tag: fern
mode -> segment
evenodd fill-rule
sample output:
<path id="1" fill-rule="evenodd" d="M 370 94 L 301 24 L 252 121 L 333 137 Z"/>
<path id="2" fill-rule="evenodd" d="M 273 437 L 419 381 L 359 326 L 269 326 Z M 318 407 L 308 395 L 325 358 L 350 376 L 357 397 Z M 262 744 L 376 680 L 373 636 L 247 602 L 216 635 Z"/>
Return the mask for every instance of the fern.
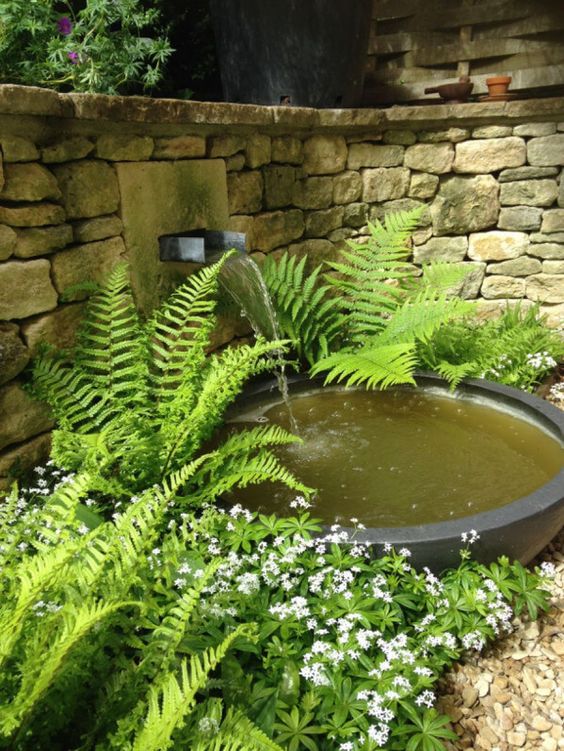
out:
<path id="1" fill-rule="evenodd" d="M 317 267 L 304 279 L 306 256 L 298 261 L 297 257 L 284 253 L 277 262 L 272 256 L 268 256 L 261 270 L 276 310 L 280 330 L 291 342 L 298 355 L 311 365 L 320 358 L 327 355 L 340 334 L 342 319 L 338 309 L 338 300 L 330 293 L 330 285 L 320 283 L 319 279 L 322 269 L 321 265 Z"/>
<path id="2" fill-rule="evenodd" d="M 413 372 L 417 363 L 414 344 L 386 344 L 373 348 L 367 347 L 347 354 L 343 352 L 332 355 L 316 364 L 312 370 L 313 375 L 323 372 L 327 372 L 326 383 L 345 381 L 350 386 L 365 384 L 367 388 L 379 387 L 383 389 L 397 384 L 408 383 L 414 384 Z"/>
<path id="3" fill-rule="evenodd" d="M 212 739 L 198 741 L 193 751 L 282 751 L 282 747 L 272 740 L 248 718 L 239 710 L 230 707 L 217 731 Z"/>
<path id="4" fill-rule="evenodd" d="M 47 352 L 34 363 L 34 393 L 49 403 L 57 422 L 53 437 L 52 458 L 60 467 L 89 474 L 91 488 L 106 497 L 127 498 L 156 483 L 161 484 L 194 460 L 220 424 L 226 409 L 240 391 L 248 378 L 271 369 L 278 363 L 285 342 L 258 340 L 253 344 L 208 355 L 209 339 L 215 323 L 215 298 L 224 259 L 215 265 L 203 268 L 180 286 L 146 324 L 141 322 L 135 309 L 125 266 L 120 264 L 88 304 L 88 310 L 75 351 L 71 354 Z M 259 450 L 266 452 L 261 463 L 260 451 L 253 453 L 253 469 L 241 476 L 267 477 L 268 468 L 272 468 L 273 479 L 297 483 L 273 463 L 263 442 Z M 200 472 L 191 477 L 185 476 L 184 495 L 204 500 L 206 494 L 197 483 L 206 473 Z M 231 469 L 226 483 L 218 483 L 217 487 L 231 486 L 235 476 Z"/>

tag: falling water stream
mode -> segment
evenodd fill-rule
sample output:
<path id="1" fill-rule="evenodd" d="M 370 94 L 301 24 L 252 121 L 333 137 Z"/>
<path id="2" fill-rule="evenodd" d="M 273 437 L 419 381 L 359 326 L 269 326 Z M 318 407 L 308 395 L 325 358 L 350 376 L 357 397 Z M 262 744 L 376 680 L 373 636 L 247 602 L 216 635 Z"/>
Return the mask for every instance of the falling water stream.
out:
<path id="1" fill-rule="evenodd" d="M 226 291 L 239 306 L 248 319 L 255 333 L 262 336 L 269 341 L 281 340 L 281 334 L 277 317 L 269 292 L 260 269 L 253 259 L 246 255 L 238 254 L 227 259 L 222 268 L 220 275 L 220 282 Z M 292 410 L 285 371 L 285 366 L 281 364 L 276 373 L 279 388 L 283 401 L 288 412 L 290 428 L 294 433 L 298 433 L 298 426 Z M 279 351 L 274 357 L 281 360 L 283 351 Z"/>

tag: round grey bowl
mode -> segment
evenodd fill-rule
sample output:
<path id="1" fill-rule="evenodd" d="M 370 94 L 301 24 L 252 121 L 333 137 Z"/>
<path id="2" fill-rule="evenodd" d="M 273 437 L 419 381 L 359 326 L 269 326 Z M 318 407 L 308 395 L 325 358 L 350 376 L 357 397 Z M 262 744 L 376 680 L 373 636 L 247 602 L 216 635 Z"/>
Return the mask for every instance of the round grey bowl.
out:
<path id="1" fill-rule="evenodd" d="M 371 543 L 377 552 L 381 552 L 385 543 L 391 543 L 395 548 L 406 547 L 412 552 L 411 562 L 417 567 L 427 566 L 433 571 L 438 572 L 446 568 L 457 566 L 460 561 L 461 535 L 474 528 L 481 537 L 472 546 L 472 557 L 484 563 L 492 562 L 502 555 L 527 563 L 548 544 L 564 524 L 564 466 L 555 477 L 533 493 L 493 510 L 443 522 L 413 526 L 391 527 L 372 527 L 356 533 L 355 540 Z M 493 407 L 508 409 L 547 432 L 564 446 L 564 412 L 538 397 L 506 386 L 479 379 L 467 379 L 457 388 L 464 393 L 490 403 Z M 273 380 L 252 384 L 236 403 L 235 411 L 258 403 L 277 389 L 277 382 Z M 289 378 L 289 393 L 298 393 L 316 386 L 323 387 L 323 379 L 311 379 L 303 374 Z M 415 377 L 419 387 L 448 390 L 448 383 L 433 373 L 420 373 Z"/>

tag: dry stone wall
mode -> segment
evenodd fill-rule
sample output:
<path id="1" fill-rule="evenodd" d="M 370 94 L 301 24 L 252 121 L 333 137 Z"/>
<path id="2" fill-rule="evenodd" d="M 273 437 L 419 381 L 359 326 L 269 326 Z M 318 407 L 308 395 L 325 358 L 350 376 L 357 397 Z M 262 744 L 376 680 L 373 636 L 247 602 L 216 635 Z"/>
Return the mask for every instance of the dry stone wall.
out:
<path id="1" fill-rule="evenodd" d="M 413 264 L 439 259 L 462 265 L 470 271 L 458 294 L 475 300 L 483 316 L 494 315 L 507 304 L 538 302 L 554 327 L 564 325 L 564 100 L 518 103 L 335 112 L 61 95 L 0 85 L 0 483 L 6 484 L 10 472 L 33 465 L 47 450 L 52 423 L 47 411 L 30 398 L 24 388 L 26 367 L 42 341 L 64 347 L 72 344 L 88 292 L 74 288 L 83 281 L 100 280 L 120 257 L 128 257 L 136 275 L 141 276 L 148 258 L 136 259 L 134 247 L 128 247 L 128 227 L 137 220 L 120 196 L 119 164 L 157 162 L 182 165 L 191 160 L 193 170 L 211 160 L 229 213 L 217 220 L 227 229 L 246 232 L 248 249 L 259 261 L 268 253 L 307 254 L 311 266 L 337 254 L 347 239 L 367 236 L 368 222 L 382 219 L 387 212 L 423 205 L 422 225 L 413 238 Z M 226 342 L 236 330 L 227 326 L 217 341 Z M 225 176 L 218 180 L 218 164 Z"/>

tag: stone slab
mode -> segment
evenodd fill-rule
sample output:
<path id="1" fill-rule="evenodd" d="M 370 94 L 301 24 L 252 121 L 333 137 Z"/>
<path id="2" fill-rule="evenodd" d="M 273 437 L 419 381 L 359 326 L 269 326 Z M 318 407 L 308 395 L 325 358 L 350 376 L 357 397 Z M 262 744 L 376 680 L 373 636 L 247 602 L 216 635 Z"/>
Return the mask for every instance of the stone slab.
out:
<path id="1" fill-rule="evenodd" d="M 430 239 L 425 243 L 414 247 L 413 259 L 415 263 L 421 263 L 432 260 L 438 260 L 452 262 L 460 262 L 465 258 L 468 248 L 468 239 L 464 236 L 455 236 L 451 237 L 435 237 Z"/>
<path id="2" fill-rule="evenodd" d="M 355 171 L 347 171 L 333 178 L 333 202 L 337 204 L 345 204 L 357 201 L 360 197 L 362 189 L 362 179 L 360 173 Z"/>
<path id="3" fill-rule="evenodd" d="M 6 383 L 14 378 L 25 368 L 29 361 L 30 357 L 30 352 L 20 337 L 19 332 L 19 327 L 14 324 L 4 322 L 0 322 L 0 385 Z"/>
<path id="4" fill-rule="evenodd" d="M 0 222 L 15 227 L 29 227 L 51 225 L 59 224 L 65 221 L 66 216 L 65 211 L 61 206 L 51 203 L 32 203 L 10 206 L 0 206 Z"/>
<path id="5" fill-rule="evenodd" d="M 22 228 L 16 229 L 17 239 L 17 244 L 15 250 L 15 256 L 21 258 L 29 258 L 49 253 L 62 248 L 71 243 L 73 239 L 73 234 L 72 227 L 66 224 L 52 226 L 31 228 Z"/>
<path id="6" fill-rule="evenodd" d="M 495 226 L 497 222 L 499 211 L 499 203 L 498 199 L 499 185 L 492 175 L 479 175 L 474 177 L 449 177 L 440 185 L 439 192 L 431 205 L 431 215 L 435 235 L 462 234 Z"/>
<path id="7" fill-rule="evenodd" d="M 294 184 L 292 192 L 292 202 L 295 207 L 302 209 L 322 209 L 327 208 L 331 205 L 333 194 L 333 178 L 321 176 L 317 177 L 313 176 L 308 178 L 296 181 Z M 344 173 L 336 179 L 344 178 L 347 173 Z M 360 175 L 357 173 L 349 173 L 356 174 L 360 183 Z M 360 196 L 360 185 L 358 192 Z"/>
<path id="8" fill-rule="evenodd" d="M 543 267 L 540 261 L 536 258 L 532 258 L 525 256 L 487 265 L 487 274 L 498 274 L 510 276 L 528 276 L 532 274 L 537 274 L 541 272 Z"/>
<path id="9" fill-rule="evenodd" d="M 5 164 L 4 169 L 5 184 L 0 194 L 0 201 L 28 202 L 41 201 L 47 199 L 58 200 L 62 195 L 54 176 L 48 169 L 37 163 L 30 162 L 28 163 L 21 163 Z"/>
<path id="10" fill-rule="evenodd" d="M 367 167 L 388 167 L 399 166 L 403 164 L 405 149 L 403 146 L 395 145 L 383 145 L 368 143 L 355 143 L 350 145 L 347 163 L 347 168 L 351 170 L 356 170 Z"/>
<path id="11" fill-rule="evenodd" d="M 552 177 L 558 175 L 558 169 L 555 167 L 544 167 L 524 166 L 517 168 L 502 170 L 498 177 L 498 182 L 507 182 L 519 180 L 530 180 L 534 179 Z"/>
<path id="12" fill-rule="evenodd" d="M 33 142 L 26 138 L 14 135 L 4 135 L 0 137 L 0 148 L 5 162 L 25 162 L 34 161 L 39 158 L 39 151 Z"/>
<path id="13" fill-rule="evenodd" d="M 85 303 L 61 304 L 56 310 L 26 320 L 21 325 L 22 334 L 32 356 L 36 355 L 41 344 L 45 343 L 61 349 L 68 349 L 75 345 L 76 333 L 83 318 L 85 310 Z"/>
<path id="14" fill-rule="evenodd" d="M 404 167 L 393 167 L 391 168 L 382 168 L 366 169 L 362 170 L 362 200 L 369 203 L 398 199 L 406 196 L 410 182 L 410 170 Z"/>
<path id="15" fill-rule="evenodd" d="M 481 295 L 486 299 L 521 298 L 525 296 L 526 283 L 525 279 L 516 277 L 499 275 L 486 277 L 483 282 L 481 289 Z"/>
<path id="16" fill-rule="evenodd" d="M 522 138 L 511 136 L 504 138 L 498 138 L 480 139 L 458 143 L 456 147 L 456 153 L 454 163 L 454 171 L 460 173 L 485 174 L 508 168 L 520 167 L 526 163 L 527 153 L 525 142 Z"/>
<path id="17" fill-rule="evenodd" d="M 259 171 L 247 171 L 241 172 L 231 173 L 227 175 L 227 184 L 229 204 L 229 211 L 231 214 L 250 213 L 260 211 L 262 204 L 263 186 L 264 186 L 262 173 Z"/>
<path id="18" fill-rule="evenodd" d="M 84 160 L 55 166 L 53 169 L 63 194 L 63 201 L 68 219 L 79 219 L 114 213 L 119 207 L 120 197 L 115 170 L 104 161 Z"/>
<path id="19" fill-rule="evenodd" d="M 445 142 L 446 143 L 428 144 L 421 143 L 410 146 L 406 149 L 404 161 L 405 166 L 415 170 L 435 174 L 443 174 L 449 172 L 452 168 L 454 157 L 454 148 L 451 143 Z"/>
<path id="20" fill-rule="evenodd" d="M 564 133 L 557 133 L 557 134 L 534 138 L 528 141 L 527 146 L 527 156 L 529 164 L 535 166 L 564 166 Z"/>
<path id="21" fill-rule="evenodd" d="M 91 154 L 95 147 L 94 143 L 89 139 L 83 136 L 69 136 L 57 140 L 45 146 L 41 150 L 41 158 L 44 163 L 63 163 L 84 158 Z"/>
<path id="22" fill-rule="evenodd" d="M 47 406 L 40 402 L 32 399 L 19 383 L 14 382 L 0 389 L 0 414 L 4 416 L 0 424 L 0 450 L 23 441 L 52 428 L 53 422 L 49 415 Z"/>
<path id="23" fill-rule="evenodd" d="M 52 256 L 52 276 L 56 288 L 66 301 L 81 300 L 87 297 L 87 292 L 82 290 L 69 290 L 74 286 L 86 282 L 104 282 L 115 264 L 124 256 L 125 247 L 121 236 L 100 241 L 76 246 L 59 252 Z"/>
<path id="24" fill-rule="evenodd" d="M 32 315 L 54 309 L 57 304 L 57 293 L 51 281 L 49 260 L 37 259 L 29 261 L 10 260 L 0 265 L 0 320 L 9 320 L 25 318 Z"/>
<path id="25" fill-rule="evenodd" d="M 0 224 L 0 262 L 10 257 L 15 249 L 17 240 L 17 235 L 14 229 L 6 225 Z"/>
<path id="26" fill-rule="evenodd" d="M 147 136 L 108 134 L 100 135 L 97 139 L 95 153 L 98 158 L 113 161 L 144 161 L 150 159 L 154 148 L 154 144 L 153 139 Z"/>
<path id="27" fill-rule="evenodd" d="M 173 137 L 156 139 L 152 156 L 153 160 L 164 159 L 184 159 L 205 157 L 206 153 L 206 141 L 205 137 L 197 135 L 183 135 Z"/>
<path id="28" fill-rule="evenodd" d="M 526 287 L 526 296 L 535 302 L 548 303 L 564 303 L 564 275 L 542 273 L 528 277 Z"/>
<path id="29" fill-rule="evenodd" d="M 299 210 L 269 212 L 256 215 L 253 222 L 252 249 L 267 252 L 281 246 L 286 245 L 300 238 L 304 234 L 305 225 L 303 213 Z"/>
<path id="30" fill-rule="evenodd" d="M 301 140 L 297 138 L 289 136 L 280 136 L 272 138 L 271 151 L 271 158 L 273 162 L 280 163 L 285 163 L 293 165 L 299 165 L 303 163 L 304 156 L 303 151 L 303 144 Z"/>
<path id="31" fill-rule="evenodd" d="M 123 229 L 123 225 L 121 219 L 115 215 L 108 215 L 79 221 L 73 224 L 73 233 L 75 242 L 82 243 L 95 241 L 105 239 L 109 237 L 120 235 Z"/>
<path id="32" fill-rule="evenodd" d="M 541 233 L 559 233 L 564 232 L 564 209 L 552 209 L 544 211 L 543 219 L 541 227 Z"/>
<path id="33" fill-rule="evenodd" d="M 523 232 L 495 231 L 483 232 L 470 234 L 469 243 L 468 255 L 471 259 L 481 261 L 502 261 L 517 258 L 527 253 L 529 245 L 528 235 Z"/>
<path id="34" fill-rule="evenodd" d="M 540 229 L 543 213 L 541 208 L 525 206 L 515 206 L 511 207 L 501 207 L 498 221 L 498 229 L 520 231 L 535 231 Z"/>
<path id="35" fill-rule="evenodd" d="M 160 263 L 158 252 L 158 239 L 160 235 L 203 228 L 224 230 L 228 225 L 227 181 L 224 161 L 217 159 L 197 160 L 188 160 L 136 163 L 116 163 L 116 169 L 121 197 L 121 217 L 123 224 L 123 235 L 131 268 L 132 281 L 138 304 L 143 312 L 148 313 L 184 279 L 191 268 L 190 264 Z"/>
<path id="36" fill-rule="evenodd" d="M 500 202 L 502 206 L 514 206 L 518 205 L 548 207 L 555 203 L 558 195 L 558 186 L 556 180 L 552 179 L 537 179 L 533 180 L 522 180 L 502 183 L 500 187 Z"/>
<path id="37" fill-rule="evenodd" d="M 314 175 L 331 174 L 335 174 L 343 171 L 347 162 L 348 151 L 346 141 L 344 136 L 315 135 L 306 139 L 303 146 L 304 152 L 303 168 L 306 173 Z"/>

